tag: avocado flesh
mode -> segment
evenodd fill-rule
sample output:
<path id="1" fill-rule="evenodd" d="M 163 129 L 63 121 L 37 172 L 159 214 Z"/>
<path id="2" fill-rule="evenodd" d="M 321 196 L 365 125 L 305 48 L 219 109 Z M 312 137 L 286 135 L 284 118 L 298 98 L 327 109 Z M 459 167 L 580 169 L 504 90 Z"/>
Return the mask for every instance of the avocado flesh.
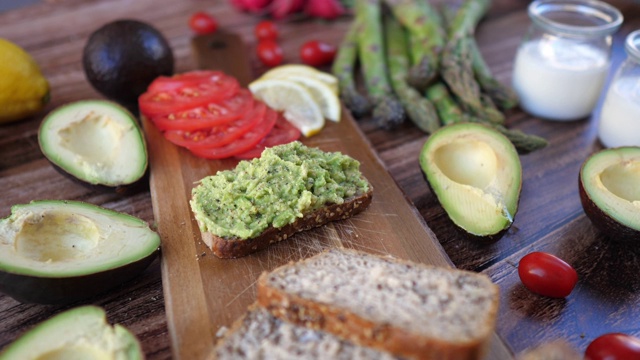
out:
<path id="1" fill-rule="evenodd" d="M 108 360 L 112 359 L 124 360 L 143 359 L 143 354 L 139 343 L 135 336 L 125 328 L 117 324 L 113 326 L 107 323 L 104 310 L 95 306 L 82 306 L 61 313 L 37 325 L 8 346 L 0 355 L 0 360 L 19 359 L 52 360 Z"/>
<path id="2" fill-rule="evenodd" d="M 522 172 L 521 165 L 517 152 L 508 139 L 493 129 L 478 124 L 462 123 L 442 128 L 431 135 L 424 145 L 420 155 L 420 164 L 430 186 L 444 209 L 455 224 L 470 234 L 479 237 L 498 236 L 512 225 L 517 210 L 521 186 Z"/>
<path id="3" fill-rule="evenodd" d="M 125 109 L 112 102 L 100 100 L 87 100 L 77 102 L 55 109 L 45 117 L 39 131 L 39 142 L 43 153 L 54 165 L 76 178 L 89 184 L 115 187 L 134 183 L 143 177 L 148 165 L 148 157 L 144 137 L 135 117 Z"/>
<path id="4" fill-rule="evenodd" d="M 64 304 L 94 296 L 134 278 L 150 265 L 159 252 L 160 238 L 145 222 L 132 216 L 85 203 L 72 201 L 44 200 L 13 206 L 11 215 L 0 220 L 0 291 L 23 303 Z"/>
<path id="5" fill-rule="evenodd" d="M 640 202 L 640 153 L 639 147 L 622 147 L 603 150 L 593 155 L 585 161 L 580 172 L 581 198 L 586 213 L 592 221 L 606 233 L 614 237 L 620 236 L 625 237 L 629 236 L 637 239 L 640 234 Z"/>

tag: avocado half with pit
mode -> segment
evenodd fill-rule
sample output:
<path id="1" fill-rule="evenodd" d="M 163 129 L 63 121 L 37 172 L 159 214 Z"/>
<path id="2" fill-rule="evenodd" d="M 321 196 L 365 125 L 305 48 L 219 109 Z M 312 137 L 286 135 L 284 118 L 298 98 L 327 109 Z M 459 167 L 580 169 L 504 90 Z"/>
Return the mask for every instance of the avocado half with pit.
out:
<path id="1" fill-rule="evenodd" d="M 132 360 L 145 359 L 138 339 L 129 330 L 119 324 L 111 325 L 107 322 L 105 311 L 101 308 L 94 306 L 81 306 L 58 314 L 38 324 L 5 348 L 0 354 L 0 360 L 27 359 L 110 359 Z"/>
<path id="2" fill-rule="evenodd" d="M 421 151 L 419 161 L 429 185 L 452 222 L 472 237 L 487 241 L 497 241 L 512 224 L 518 208 L 522 179 L 522 169 L 517 150 L 507 138 L 495 130 L 483 125 L 472 123 L 460 123 L 441 128 L 428 138 Z"/>
<path id="3" fill-rule="evenodd" d="M 593 224 L 598 228 L 611 240 L 630 241 L 640 241 L 640 147 L 621 147 L 602 150 L 590 156 L 582 165 L 579 176 L 579 189 L 581 201 L 584 211 Z"/>
<path id="4" fill-rule="evenodd" d="M 124 192 L 145 177 L 148 165 L 148 155 L 144 136 L 135 116 L 123 107 L 111 101 L 99 100 L 83 100 L 56 108 L 45 117 L 39 129 L 38 138 L 41 151 L 56 169 L 86 184 L 102 187 L 114 188 L 119 192 Z"/>
<path id="5" fill-rule="evenodd" d="M 159 252 L 160 239 L 157 233 L 151 230 L 146 222 L 133 216 L 86 203 L 73 201 L 43 200 L 13 206 L 10 216 L 0 220 L 0 291 L 24 303 L 59 304 L 68 303 L 96 295 L 135 277 L 151 263 Z"/>

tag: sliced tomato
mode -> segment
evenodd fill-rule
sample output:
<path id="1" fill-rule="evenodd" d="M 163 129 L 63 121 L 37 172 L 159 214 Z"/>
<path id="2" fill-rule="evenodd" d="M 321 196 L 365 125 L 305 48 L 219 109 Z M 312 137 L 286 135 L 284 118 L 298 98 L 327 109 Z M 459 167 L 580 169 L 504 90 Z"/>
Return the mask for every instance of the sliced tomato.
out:
<path id="1" fill-rule="evenodd" d="M 247 132 L 258 124 L 264 118 L 267 107 L 263 102 L 256 102 L 255 107 L 241 118 L 224 125 L 215 126 L 210 128 L 192 131 L 174 130 L 169 130 L 164 133 L 165 138 L 177 145 L 189 148 L 201 149 L 206 148 L 219 147 L 232 142 L 242 136 Z"/>
<path id="2" fill-rule="evenodd" d="M 301 135 L 301 132 L 289 122 L 285 119 L 283 115 L 279 113 L 274 127 L 264 139 L 253 148 L 246 152 L 235 155 L 236 158 L 243 159 L 250 159 L 260 157 L 262 152 L 265 148 L 288 143 L 299 139 Z"/>
<path id="3" fill-rule="evenodd" d="M 254 105 L 254 99 L 252 93 L 246 89 L 240 89 L 237 94 L 220 102 L 210 103 L 205 106 L 198 107 L 175 113 L 164 115 L 159 115 L 151 118 L 151 120 L 161 131 L 170 130 L 175 130 L 192 131 L 230 123 L 232 121 L 240 118 L 251 111 Z"/>
<path id="4" fill-rule="evenodd" d="M 209 159 L 221 159 L 231 157 L 249 150 L 256 146 L 273 128 L 276 122 L 278 115 L 276 111 L 268 108 L 262 120 L 253 128 L 241 137 L 234 141 L 221 147 L 190 149 L 194 155 Z"/>
<path id="5" fill-rule="evenodd" d="M 170 114 L 206 105 L 213 102 L 218 102 L 228 98 L 239 91 L 240 85 L 236 79 L 219 71 L 194 71 L 169 77 L 160 77 L 153 81 L 145 92 L 138 98 L 140 111 L 147 117 Z"/>

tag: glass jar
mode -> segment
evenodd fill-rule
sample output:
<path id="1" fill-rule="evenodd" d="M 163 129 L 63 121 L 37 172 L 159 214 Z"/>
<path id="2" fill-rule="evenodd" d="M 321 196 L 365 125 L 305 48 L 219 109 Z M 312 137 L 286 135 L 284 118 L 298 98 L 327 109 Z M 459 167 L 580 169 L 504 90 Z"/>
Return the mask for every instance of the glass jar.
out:
<path id="1" fill-rule="evenodd" d="M 600 121 L 598 129 L 598 136 L 602 144 L 607 147 L 632 146 L 640 146 L 640 30 L 636 30 L 627 36 L 625 43 L 627 58 L 617 70 L 607 92 L 600 116 Z"/>
<path id="2" fill-rule="evenodd" d="M 545 119 L 561 121 L 575 120 L 587 117 L 591 113 L 599 98 L 609 70 L 612 40 L 611 35 L 618 30 L 623 20 L 622 14 L 614 7 L 603 2 L 594 0 L 539 0 L 531 3 L 528 8 L 528 13 L 532 22 L 516 54 L 513 77 L 513 86 L 520 99 L 520 105 L 528 113 Z"/>

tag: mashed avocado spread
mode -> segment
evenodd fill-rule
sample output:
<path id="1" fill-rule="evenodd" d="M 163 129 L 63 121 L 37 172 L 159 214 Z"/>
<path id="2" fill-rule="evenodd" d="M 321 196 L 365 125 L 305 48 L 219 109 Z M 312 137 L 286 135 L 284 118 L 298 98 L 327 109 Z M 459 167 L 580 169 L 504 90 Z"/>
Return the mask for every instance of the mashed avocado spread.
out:
<path id="1" fill-rule="evenodd" d="M 233 237 L 248 239 L 257 236 L 270 226 L 279 228 L 293 222 L 304 214 L 331 203 L 342 204 L 346 198 L 365 193 L 369 190 L 369 184 L 359 172 L 359 161 L 338 152 L 324 152 L 316 148 L 309 148 L 297 141 L 264 150 L 260 158 L 240 162 L 235 169 L 219 172 L 215 175 L 204 178 L 192 192 L 191 207 L 202 231 L 211 233 L 221 237 Z"/>

